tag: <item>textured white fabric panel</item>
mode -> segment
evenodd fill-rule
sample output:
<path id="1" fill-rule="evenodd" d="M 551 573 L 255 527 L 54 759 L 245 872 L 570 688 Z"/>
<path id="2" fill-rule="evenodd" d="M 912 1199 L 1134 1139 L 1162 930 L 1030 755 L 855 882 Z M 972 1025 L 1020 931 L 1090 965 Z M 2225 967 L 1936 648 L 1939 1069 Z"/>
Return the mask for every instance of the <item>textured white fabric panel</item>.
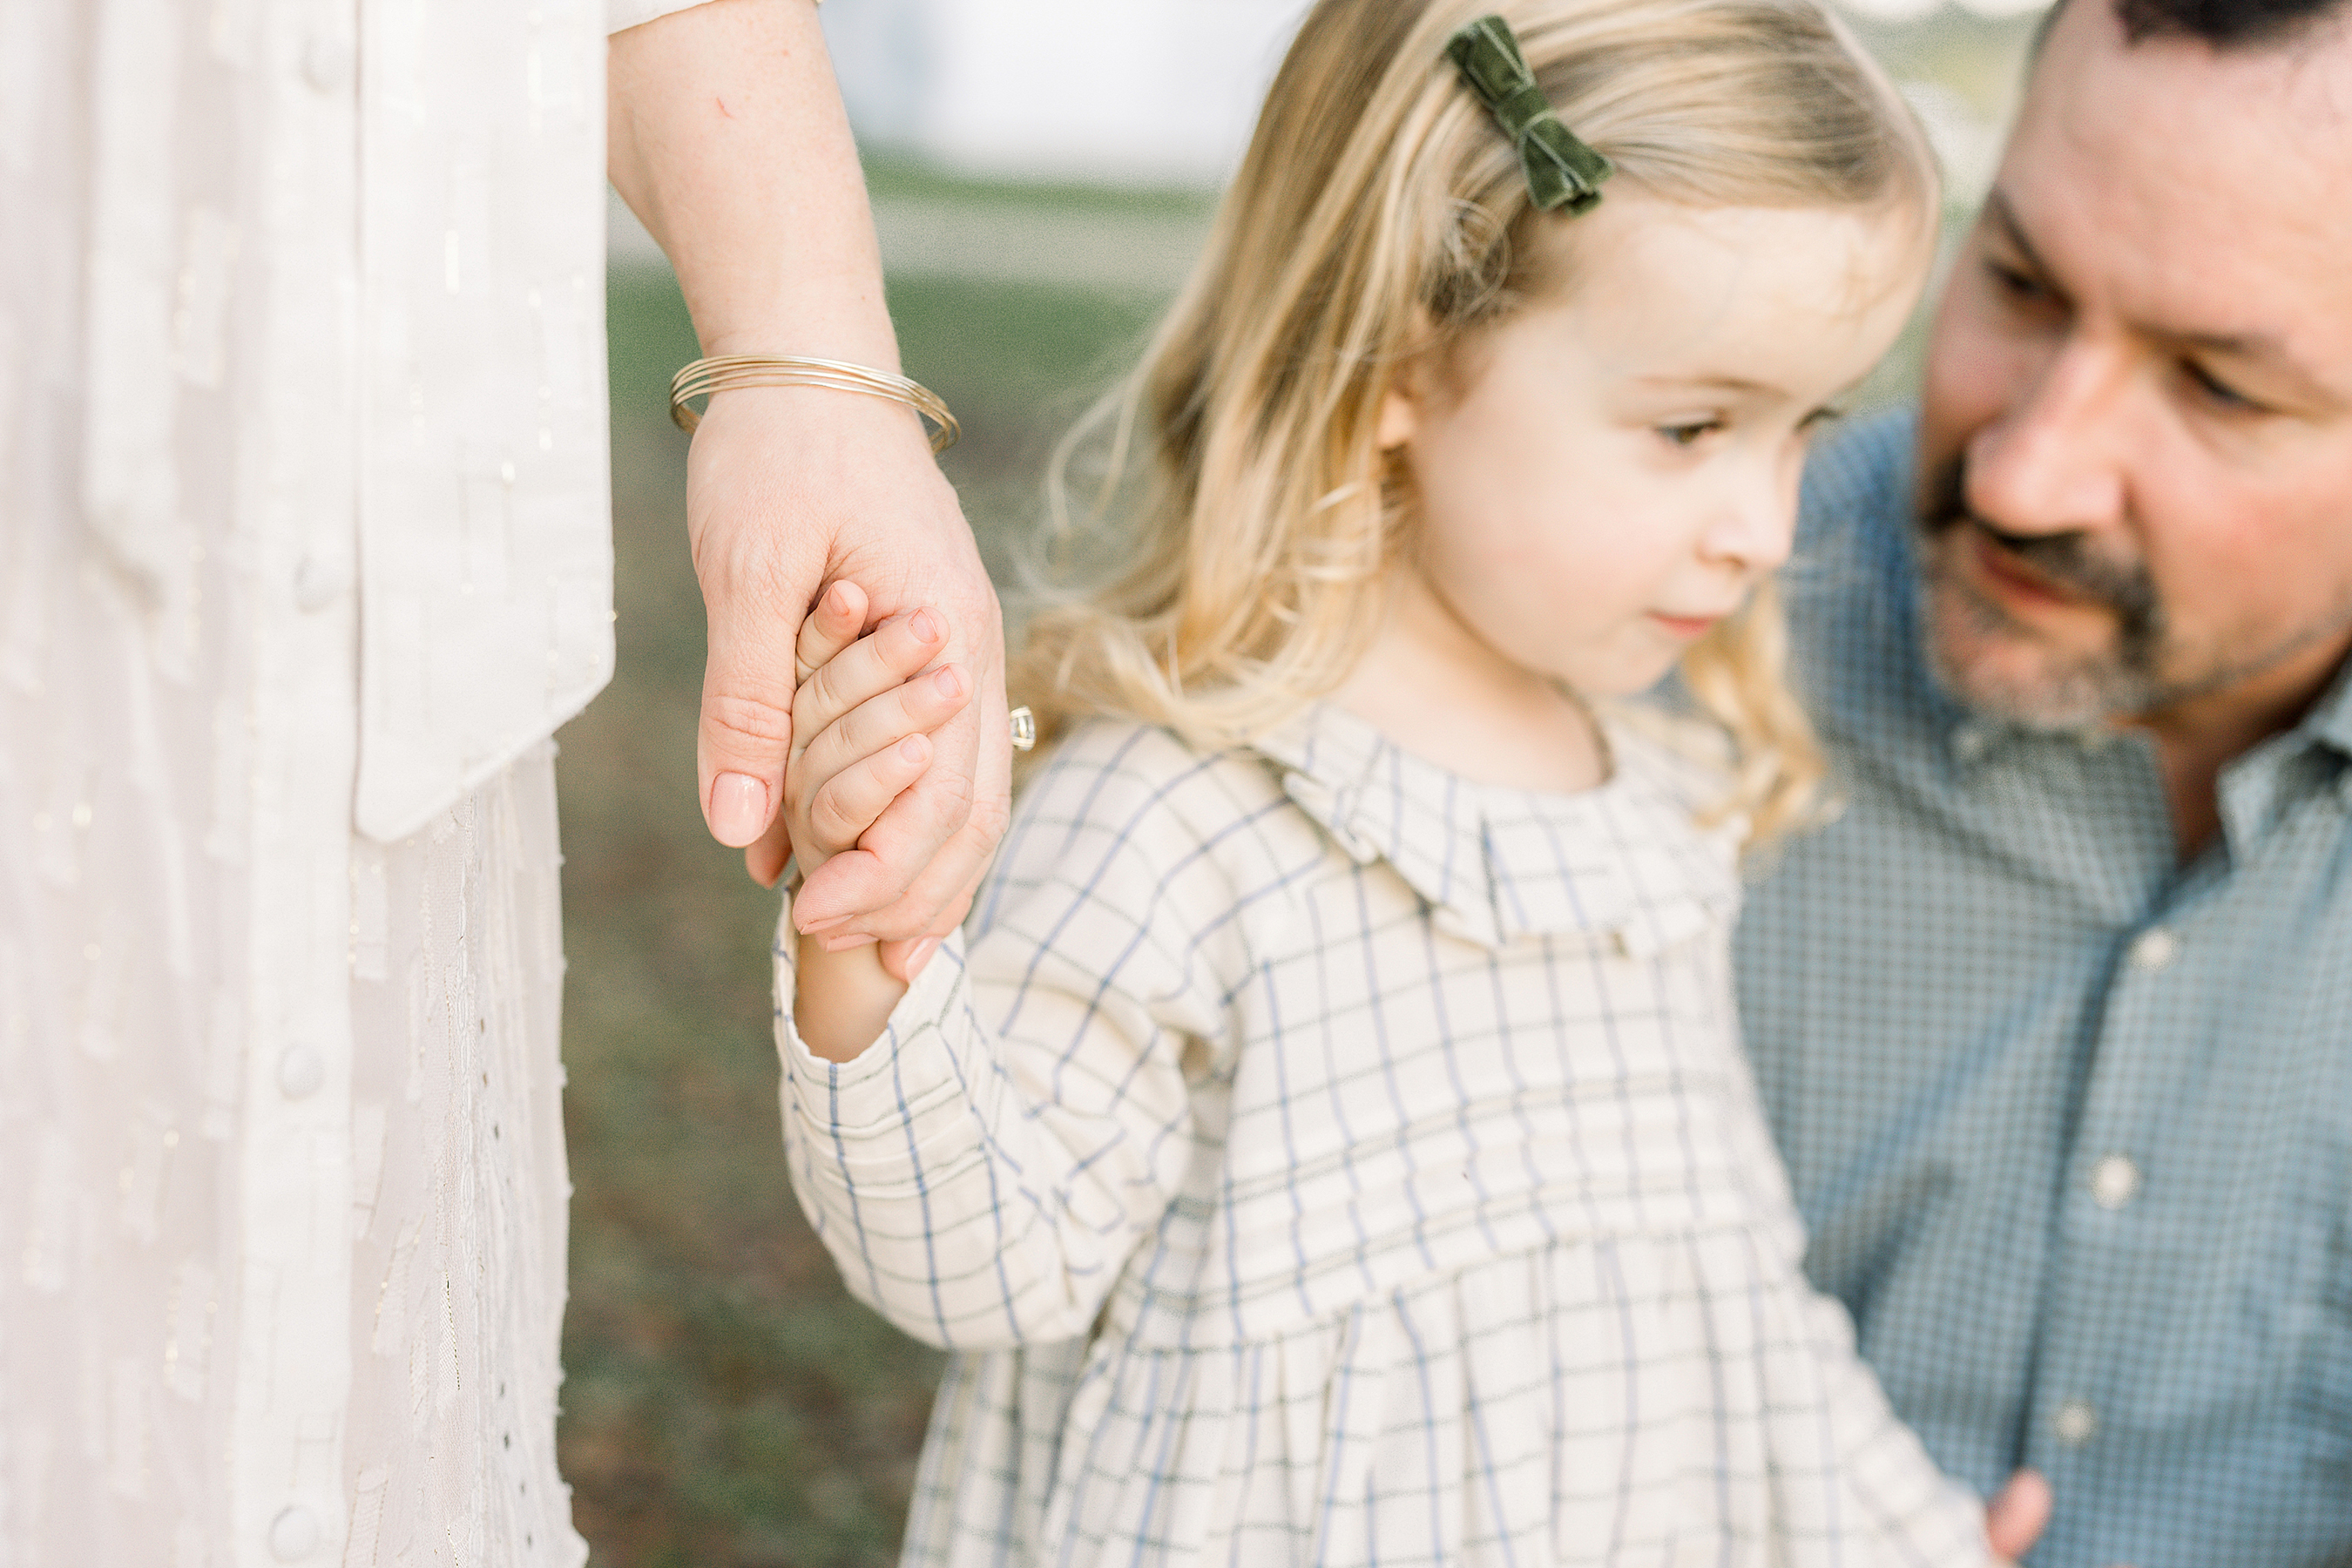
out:
<path id="1" fill-rule="evenodd" d="M 351 1312 L 354 1376 L 343 1464 L 352 1507 L 346 1564 L 577 1564 L 586 1551 L 569 1528 L 568 1493 L 556 1476 L 554 1442 L 560 1324 L 565 1291 L 566 1180 L 560 1106 L 561 921 L 552 746 L 544 743 L 411 838 L 385 847 L 360 839 L 352 857 L 354 1177 L 350 1215 L 355 1253 Z"/>
<path id="2" fill-rule="evenodd" d="M 363 190 L 362 47 L 413 46 L 427 8 L 402 3 L 0 1 L 0 1565 L 198 1568 L 343 1561 L 356 1517 L 381 1549 L 351 1563 L 577 1562 L 552 1456 L 554 1358 L 562 1277 L 552 801 L 543 744 L 563 642 L 526 601 L 478 596 L 457 614 L 520 616 L 532 638 L 503 662 L 460 637 L 429 657 L 463 659 L 467 679 L 530 694 L 475 795 L 446 771 L 419 837 L 379 846 L 354 834 L 363 614 L 382 583 L 359 570 L 361 518 L 421 517 L 406 548 L 426 558 L 457 533 L 461 485 L 428 485 L 385 453 L 403 305 L 362 244 L 363 220 L 448 233 L 446 164 L 428 209 L 394 211 Z M 582 69 L 549 76 L 542 33 L 445 41 L 453 81 L 526 85 L 576 143 L 593 143 L 603 37 L 593 5 L 544 5 Z M 589 357 L 569 416 L 597 437 L 556 447 L 593 478 L 537 489 L 520 465 L 515 514 L 561 496 L 571 561 L 604 551 L 601 359 Z M 483 385 L 546 384 L 551 336 L 485 338 L 476 374 Z M 550 575 L 520 528 L 511 579 Z M 602 343 L 593 309 L 568 320 L 572 346 Z M 560 231 L 594 268 L 594 226 Z M 520 277 L 499 287 L 536 324 Z M 404 1235 L 409 1272 L 386 1289 Z"/>

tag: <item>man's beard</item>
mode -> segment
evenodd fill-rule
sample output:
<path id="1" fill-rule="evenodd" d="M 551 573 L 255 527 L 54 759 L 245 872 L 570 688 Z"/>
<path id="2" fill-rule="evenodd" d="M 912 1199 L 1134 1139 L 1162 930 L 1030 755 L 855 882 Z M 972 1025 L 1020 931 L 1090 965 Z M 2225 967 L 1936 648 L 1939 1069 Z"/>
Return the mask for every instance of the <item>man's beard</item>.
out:
<path id="1" fill-rule="evenodd" d="M 1938 682 L 1970 708 L 2031 729 L 2079 732 L 2125 719 L 2142 717 L 2237 686 L 2352 627 L 2352 592 L 2336 609 L 2249 654 L 2222 645 L 2194 649 L 2180 643 L 2146 563 L 2102 558 L 2081 530 L 2052 535 L 2014 534 L 1992 525 L 1968 510 L 1964 462 L 1955 458 L 1937 472 L 1921 515 L 1926 653 Z M 2082 603 L 2105 608 L 2115 617 L 2116 632 L 2110 646 L 2088 653 L 2063 655 L 1955 571 L 1952 555 L 1972 534 L 1990 542 L 2052 586 Z M 1962 650 L 2002 643 L 2042 647 L 2047 655 L 2023 673 L 2001 671 L 1996 659 L 1963 658 Z"/>
<path id="2" fill-rule="evenodd" d="M 2165 605 L 2144 563 L 2110 561 L 2095 551 L 2084 531 L 2044 535 L 2010 533 L 1972 514 L 1967 505 L 1964 461 L 1955 457 L 1937 472 L 1920 517 L 1926 616 L 1923 634 L 1931 668 L 1945 688 L 1972 708 L 2035 730 L 2080 731 L 2122 716 L 2148 712 L 2192 693 L 2164 678 L 2170 650 Z M 1989 542 L 2061 593 L 2113 615 L 2116 633 L 2106 647 L 2077 654 L 2060 653 L 1956 569 L 1954 552 L 1970 546 L 1970 533 Z M 1966 658 L 1963 651 L 1996 643 L 2037 646 L 2047 652 L 2026 672 L 2005 672 L 1995 660 Z"/>

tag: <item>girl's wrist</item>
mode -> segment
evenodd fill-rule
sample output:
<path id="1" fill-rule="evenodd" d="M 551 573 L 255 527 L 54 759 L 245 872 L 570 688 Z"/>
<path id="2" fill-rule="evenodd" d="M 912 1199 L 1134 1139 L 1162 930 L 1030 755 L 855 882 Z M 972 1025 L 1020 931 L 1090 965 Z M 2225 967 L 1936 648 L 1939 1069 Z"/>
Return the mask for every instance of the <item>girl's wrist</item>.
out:
<path id="1" fill-rule="evenodd" d="M 890 1016 L 908 987 L 883 968 L 878 944 L 869 941 L 838 952 L 826 952 L 820 938 L 802 934 L 797 941 L 793 1026 L 813 1056 L 839 1065 L 853 1061 L 874 1045 L 886 1031 Z"/>

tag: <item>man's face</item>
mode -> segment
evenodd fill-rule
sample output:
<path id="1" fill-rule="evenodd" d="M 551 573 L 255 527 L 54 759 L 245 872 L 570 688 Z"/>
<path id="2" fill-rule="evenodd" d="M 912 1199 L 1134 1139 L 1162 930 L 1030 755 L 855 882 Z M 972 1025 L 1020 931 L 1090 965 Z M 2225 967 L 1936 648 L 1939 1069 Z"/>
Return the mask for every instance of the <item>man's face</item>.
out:
<path id="1" fill-rule="evenodd" d="M 1932 655 L 1947 685 L 1970 705 L 2042 727 L 2073 727 L 2210 704 L 2266 706 L 2307 698 L 2352 643 L 2352 35 L 2330 23 L 2294 43 L 2217 53 L 2200 42 L 2161 37 L 2127 46 L 2107 0 L 2072 0 L 2048 40 L 1991 195 L 1962 252 L 1937 321 L 1924 398 L 1920 486 Z"/>

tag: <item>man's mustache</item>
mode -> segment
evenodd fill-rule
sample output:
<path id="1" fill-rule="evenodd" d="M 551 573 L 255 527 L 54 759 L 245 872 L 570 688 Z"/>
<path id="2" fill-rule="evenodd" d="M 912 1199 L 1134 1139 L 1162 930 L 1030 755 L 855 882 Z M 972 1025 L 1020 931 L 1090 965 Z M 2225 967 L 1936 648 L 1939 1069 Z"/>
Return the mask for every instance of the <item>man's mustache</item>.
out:
<path id="1" fill-rule="evenodd" d="M 1920 524 L 1928 538 L 1940 538 L 1963 526 L 1975 530 L 2060 593 L 2110 609 L 2117 617 L 2126 646 L 2151 642 L 2161 623 L 2161 598 L 2144 563 L 2114 562 L 2096 552 L 2084 530 L 2047 534 L 2015 533 L 1991 523 L 1969 509 L 1965 458 L 1954 458 L 1937 474 Z"/>

